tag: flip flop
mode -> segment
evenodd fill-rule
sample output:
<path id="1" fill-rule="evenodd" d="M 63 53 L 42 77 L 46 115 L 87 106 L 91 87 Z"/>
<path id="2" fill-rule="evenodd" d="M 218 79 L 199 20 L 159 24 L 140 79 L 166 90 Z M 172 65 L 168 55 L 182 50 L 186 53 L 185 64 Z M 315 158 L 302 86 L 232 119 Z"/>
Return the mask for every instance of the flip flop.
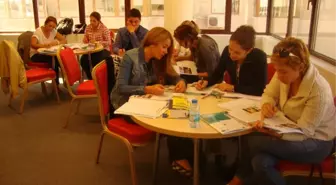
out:
<path id="1" fill-rule="evenodd" d="M 192 178 L 192 170 L 188 170 L 186 169 L 182 166 L 176 162 L 174 161 L 172 164 L 172 169 L 176 172 L 185 177 Z"/>

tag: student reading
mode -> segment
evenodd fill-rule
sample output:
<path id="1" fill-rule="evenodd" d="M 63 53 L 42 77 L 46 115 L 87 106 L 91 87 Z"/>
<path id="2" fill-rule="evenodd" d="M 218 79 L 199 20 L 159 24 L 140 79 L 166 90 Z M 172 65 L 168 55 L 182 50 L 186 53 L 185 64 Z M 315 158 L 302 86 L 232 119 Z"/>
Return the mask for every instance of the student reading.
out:
<path id="1" fill-rule="evenodd" d="M 274 48 L 271 60 L 274 65 L 276 72 L 262 96 L 262 100 L 261 121 L 254 126 L 260 133 L 243 136 L 243 153 L 237 173 L 228 185 L 240 185 L 246 182 L 254 182 L 254 184 L 262 184 L 285 185 L 286 183 L 282 175 L 276 168 L 277 163 L 281 160 L 285 160 L 299 163 L 318 164 L 328 156 L 332 151 L 333 141 L 335 138 L 335 118 L 336 112 L 330 86 L 310 61 L 309 51 L 305 44 L 302 40 L 290 37 L 277 44 Z M 278 134 L 264 128 L 262 120 L 265 118 L 271 118 L 275 115 L 277 111 L 281 111 L 300 128 L 303 134 Z"/>
<path id="2" fill-rule="evenodd" d="M 251 95 L 256 95 L 260 96 L 262 94 L 266 84 L 267 78 L 267 58 L 265 52 L 255 47 L 255 40 L 256 34 L 254 28 L 250 26 L 244 25 L 238 28 L 230 37 L 229 45 L 223 50 L 220 60 L 220 62 L 213 75 L 210 76 L 208 81 L 199 81 L 195 87 L 200 90 L 206 87 L 211 86 L 218 83 L 215 87 L 223 91 L 236 92 Z M 229 74 L 231 81 L 230 83 L 222 83 L 225 71 Z"/>
<path id="3" fill-rule="evenodd" d="M 180 78 L 171 65 L 171 58 L 173 54 L 173 38 L 169 31 L 161 27 L 155 27 L 148 32 L 143 41 L 140 47 L 127 51 L 124 56 L 120 65 L 119 73 L 114 87 L 111 94 L 111 103 L 115 109 L 126 103 L 131 95 L 142 95 L 146 94 L 161 95 L 164 93 L 164 84 L 176 84 L 174 91 L 183 93 L 186 89 L 186 84 L 184 80 Z"/>

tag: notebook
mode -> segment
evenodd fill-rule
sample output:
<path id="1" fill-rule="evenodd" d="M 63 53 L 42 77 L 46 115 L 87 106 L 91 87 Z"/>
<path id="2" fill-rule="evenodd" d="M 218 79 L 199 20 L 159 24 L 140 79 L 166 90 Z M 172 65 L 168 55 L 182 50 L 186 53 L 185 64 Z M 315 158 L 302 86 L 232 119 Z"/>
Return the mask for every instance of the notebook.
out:
<path id="1" fill-rule="evenodd" d="M 115 114 L 129 115 L 136 116 L 140 116 L 150 118 L 157 118 L 161 116 L 167 109 L 168 101 L 160 101 L 152 99 L 150 98 L 153 96 L 142 97 L 136 96 L 132 96 L 128 99 L 130 100 L 124 104 L 115 111 Z"/>
<path id="2" fill-rule="evenodd" d="M 250 129 L 251 127 L 248 125 L 238 121 L 230 117 L 227 113 L 223 112 L 219 112 L 217 113 L 209 114 L 205 114 L 201 115 L 201 119 L 212 127 L 220 133 L 222 134 L 226 134 L 239 132 Z"/>

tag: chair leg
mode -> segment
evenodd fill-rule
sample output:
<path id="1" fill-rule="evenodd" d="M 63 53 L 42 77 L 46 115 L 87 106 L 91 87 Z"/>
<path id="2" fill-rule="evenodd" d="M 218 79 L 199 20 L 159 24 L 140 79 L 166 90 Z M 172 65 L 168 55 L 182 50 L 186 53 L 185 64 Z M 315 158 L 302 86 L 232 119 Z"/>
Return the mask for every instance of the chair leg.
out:
<path id="1" fill-rule="evenodd" d="M 156 135 L 156 136 L 154 156 L 153 172 L 153 174 L 152 185 L 155 185 L 156 183 L 156 178 L 158 165 L 160 153 L 160 142 L 161 136 L 158 132 Z"/>
<path id="2" fill-rule="evenodd" d="M 318 168 L 319 174 L 321 182 L 321 185 L 324 185 L 324 179 L 323 174 L 322 167 L 319 163 Z"/>
<path id="3" fill-rule="evenodd" d="M 96 164 L 100 163 L 99 162 L 100 155 L 101 151 L 104 138 L 105 134 L 104 130 L 101 134 L 100 140 L 99 144 L 98 151 L 96 158 Z"/>
<path id="4" fill-rule="evenodd" d="M 75 114 L 77 115 L 79 113 L 79 109 L 82 101 L 80 100 L 82 99 L 79 99 L 76 107 L 76 111 Z"/>
<path id="5" fill-rule="evenodd" d="M 45 83 L 46 82 L 41 82 L 41 86 L 42 92 L 45 96 L 46 98 L 48 96 L 47 89 Z"/>
<path id="6" fill-rule="evenodd" d="M 57 100 L 58 103 L 60 103 L 60 101 L 58 89 L 57 85 L 55 80 L 52 80 L 52 84 L 54 89 Z"/>
<path id="7" fill-rule="evenodd" d="M 313 164 L 312 163 L 310 173 L 308 177 L 308 183 L 306 184 L 310 185 L 311 183 L 313 174 L 315 169 L 315 165 Z"/>
<path id="8" fill-rule="evenodd" d="M 131 173 L 132 181 L 132 185 L 137 185 L 136 172 L 136 170 L 134 160 L 133 151 L 129 150 L 129 157 L 130 165 Z"/>
<path id="9" fill-rule="evenodd" d="M 72 110 L 73 102 L 77 99 L 73 98 L 72 99 L 70 103 L 70 108 L 67 118 L 66 122 L 63 128 L 66 128 L 68 125 L 70 118 L 72 114 Z"/>
<path id="10" fill-rule="evenodd" d="M 25 101 L 28 95 L 28 88 L 27 86 L 24 90 L 24 92 L 22 96 L 20 108 L 20 112 L 18 113 L 22 114 L 23 112 Z"/>

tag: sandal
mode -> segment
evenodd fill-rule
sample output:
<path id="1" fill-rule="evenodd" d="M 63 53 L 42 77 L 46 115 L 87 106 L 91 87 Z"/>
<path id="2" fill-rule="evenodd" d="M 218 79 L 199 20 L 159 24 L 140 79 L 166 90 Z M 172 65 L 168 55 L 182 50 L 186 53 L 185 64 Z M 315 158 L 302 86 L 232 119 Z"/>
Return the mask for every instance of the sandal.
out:
<path id="1" fill-rule="evenodd" d="M 192 178 L 192 170 L 188 170 L 186 169 L 178 163 L 174 161 L 172 164 L 172 169 L 181 175 L 185 177 Z"/>

